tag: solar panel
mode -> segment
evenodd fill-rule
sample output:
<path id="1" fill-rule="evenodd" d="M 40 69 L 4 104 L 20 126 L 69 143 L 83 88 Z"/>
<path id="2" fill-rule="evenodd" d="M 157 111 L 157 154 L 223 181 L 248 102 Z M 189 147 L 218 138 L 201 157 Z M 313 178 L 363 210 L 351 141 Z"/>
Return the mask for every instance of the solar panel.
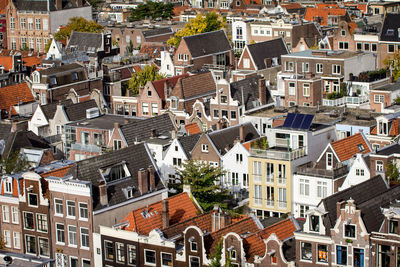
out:
<path id="1" fill-rule="evenodd" d="M 296 128 L 297 129 L 301 127 L 299 126 L 301 126 L 305 116 L 304 114 L 296 114 L 296 116 L 293 122 L 292 127 L 292 128 Z"/>
<path id="2" fill-rule="evenodd" d="M 310 127 L 313 119 L 314 117 L 314 115 L 306 114 L 302 124 L 300 127 L 300 128 L 305 130 L 309 130 Z"/>
<path id="3" fill-rule="evenodd" d="M 296 115 L 295 113 L 288 113 L 283 125 L 281 126 L 283 127 L 290 128 Z"/>

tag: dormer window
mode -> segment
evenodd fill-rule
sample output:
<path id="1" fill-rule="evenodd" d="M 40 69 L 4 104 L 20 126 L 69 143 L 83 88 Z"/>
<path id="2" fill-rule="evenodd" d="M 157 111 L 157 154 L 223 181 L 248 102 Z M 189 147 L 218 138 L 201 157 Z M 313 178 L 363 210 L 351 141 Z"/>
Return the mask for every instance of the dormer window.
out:
<path id="1" fill-rule="evenodd" d="M 357 145 L 357 149 L 358 148 L 360 152 L 363 152 L 365 149 L 363 145 L 362 144 L 358 144 L 360 145 Z"/>
<path id="2" fill-rule="evenodd" d="M 388 228 L 389 228 L 388 231 L 389 233 L 394 234 L 398 234 L 398 222 L 399 221 L 390 219 L 388 225 L 389 223 Z"/>
<path id="3" fill-rule="evenodd" d="M 347 224 L 344 227 L 344 236 L 348 238 L 355 238 L 356 236 L 356 227 L 355 225 Z"/>
<path id="4" fill-rule="evenodd" d="M 394 30 L 392 29 L 387 29 L 387 35 L 389 36 L 393 36 L 394 34 Z"/>
<path id="5" fill-rule="evenodd" d="M 75 72 L 73 72 L 72 75 L 72 80 L 74 81 L 78 80 L 78 74 Z"/>
<path id="6" fill-rule="evenodd" d="M 320 227 L 319 226 L 319 216 L 315 215 L 310 215 L 309 220 L 309 230 L 315 232 L 319 232 Z"/>
<path id="7" fill-rule="evenodd" d="M 103 177 L 106 182 L 110 182 L 130 177 L 130 174 L 128 169 L 125 163 L 121 163 L 123 164 L 118 164 L 104 169 L 100 169 L 100 171 Z"/>
<path id="8" fill-rule="evenodd" d="M 171 108 L 173 109 L 177 109 L 178 107 L 178 99 L 176 98 L 172 98 L 171 101 Z"/>
<path id="9" fill-rule="evenodd" d="M 223 103 L 227 103 L 227 96 L 225 95 L 221 95 L 220 98 L 220 102 Z"/>
<path id="10" fill-rule="evenodd" d="M 133 198 L 133 193 L 134 189 L 130 187 L 129 186 L 126 190 L 127 196 L 128 199 Z"/>
<path id="11" fill-rule="evenodd" d="M 50 77 L 50 84 L 53 85 L 57 85 L 57 80 L 55 76 L 51 76 L 53 77 Z"/>
<path id="12" fill-rule="evenodd" d="M 197 242 L 195 242 L 195 240 L 193 236 L 189 238 L 190 248 L 191 252 L 197 252 L 198 250 Z"/>
<path id="13" fill-rule="evenodd" d="M 12 178 L 8 178 L 4 180 L 4 192 L 7 194 L 12 194 Z"/>
<path id="14" fill-rule="evenodd" d="M 327 169 L 332 169 L 333 165 L 333 154 L 329 152 L 330 153 L 326 153 L 326 163 Z"/>
<path id="15" fill-rule="evenodd" d="M 147 91 L 147 96 L 150 97 L 152 96 L 152 91 L 150 90 Z"/>
<path id="16" fill-rule="evenodd" d="M 387 122 L 380 121 L 378 124 L 378 131 L 380 135 L 387 135 L 388 131 L 388 126 Z"/>

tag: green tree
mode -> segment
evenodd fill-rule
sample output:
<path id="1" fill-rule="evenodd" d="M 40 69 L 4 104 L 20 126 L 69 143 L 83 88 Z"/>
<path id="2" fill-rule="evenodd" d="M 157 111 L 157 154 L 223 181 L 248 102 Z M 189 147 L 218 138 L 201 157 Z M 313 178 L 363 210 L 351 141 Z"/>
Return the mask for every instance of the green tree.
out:
<path id="1" fill-rule="evenodd" d="M 211 264 L 208 266 L 211 267 L 222 267 L 221 262 L 222 256 L 222 252 L 223 236 L 221 236 L 221 237 L 215 248 L 215 252 L 211 254 L 210 260 L 211 258 Z"/>
<path id="2" fill-rule="evenodd" d="M 19 151 L 15 151 L 11 153 L 10 153 L 7 158 L 4 154 L 1 160 L 1 166 L 2 174 L 11 174 L 20 172 L 25 170 L 29 168 L 30 166 L 29 162 L 25 156 L 20 154 Z"/>
<path id="3" fill-rule="evenodd" d="M 172 18 L 173 14 L 173 4 L 171 3 L 165 4 L 161 2 L 156 2 L 150 1 L 143 4 L 139 4 L 135 9 L 132 9 L 129 18 L 130 21 L 135 21 L 142 20 L 147 18 L 158 19 L 156 18 L 168 19 Z"/>
<path id="4" fill-rule="evenodd" d="M 220 189 L 219 183 L 225 173 L 221 167 L 215 167 L 201 161 L 189 160 L 190 161 L 184 162 L 182 168 L 176 169 L 178 182 L 170 187 L 182 193 L 183 185 L 186 184 L 190 185 L 192 194 L 196 199 L 202 208 L 206 211 L 210 210 L 217 204 L 221 207 L 226 209 L 227 207 L 226 200 L 231 200 L 231 196 L 227 190 Z"/>
<path id="5" fill-rule="evenodd" d="M 398 50 L 393 56 L 394 57 L 388 56 L 384 59 L 383 64 L 392 71 L 392 73 L 394 81 L 398 81 L 397 80 L 400 76 L 400 54 Z"/>
<path id="6" fill-rule="evenodd" d="M 146 65 L 143 70 L 137 73 L 134 73 L 128 83 L 128 88 L 132 91 L 133 95 L 135 95 L 139 93 L 139 88 L 143 87 L 148 81 L 152 81 L 159 80 L 165 78 L 165 75 L 158 73 L 158 72 L 155 66 L 150 65 Z"/>
<path id="7" fill-rule="evenodd" d="M 101 25 L 92 20 L 88 21 L 82 17 L 72 17 L 74 18 L 70 18 L 69 22 L 65 27 L 60 29 L 59 31 L 54 34 L 54 38 L 58 41 L 68 39 L 71 35 L 72 31 L 85 32 L 99 33 L 103 31 L 105 27 Z"/>
<path id="8" fill-rule="evenodd" d="M 399 171 L 396 165 L 392 162 L 391 162 L 386 165 L 386 170 L 385 175 L 388 181 L 396 183 L 400 182 L 399 181 Z"/>
<path id="9" fill-rule="evenodd" d="M 192 19 L 187 23 L 185 24 L 184 28 L 177 32 L 172 38 L 167 41 L 168 44 L 177 47 L 179 46 L 180 42 L 183 37 L 197 34 L 202 33 L 209 32 L 222 29 L 226 24 L 222 18 L 222 17 L 217 14 L 213 11 L 214 12 L 208 13 L 204 16 L 199 14 L 196 18 Z"/>

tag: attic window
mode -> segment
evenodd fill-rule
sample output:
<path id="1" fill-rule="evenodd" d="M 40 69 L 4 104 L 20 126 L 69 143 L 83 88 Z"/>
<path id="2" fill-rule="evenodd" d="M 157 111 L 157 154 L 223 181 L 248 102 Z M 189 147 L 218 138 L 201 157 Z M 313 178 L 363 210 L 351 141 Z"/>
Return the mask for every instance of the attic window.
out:
<path id="1" fill-rule="evenodd" d="M 357 145 L 357 146 L 360 152 L 363 152 L 365 149 L 363 145 L 361 144 Z"/>
<path id="2" fill-rule="evenodd" d="M 130 187 L 129 187 L 125 189 L 126 193 L 127 200 L 128 199 L 133 198 L 134 194 L 134 188 Z"/>
<path id="3" fill-rule="evenodd" d="M 128 169 L 125 163 L 121 163 L 123 164 L 114 165 L 114 166 L 103 169 L 100 169 L 100 171 L 102 175 L 106 182 L 110 182 L 126 178 L 130 176 L 129 170 Z"/>
<path id="4" fill-rule="evenodd" d="M 78 79 L 78 75 L 75 71 L 74 73 L 73 71 L 72 76 L 73 81 L 79 80 Z"/>
<path id="5" fill-rule="evenodd" d="M 387 29 L 387 35 L 389 36 L 393 36 L 394 34 L 394 30 L 392 29 Z"/>
<path id="6" fill-rule="evenodd" d="M 51 76 L 50 79 L 50 84 L 53 85 L 57 85 L 57 80 L 55 76 Z"/>

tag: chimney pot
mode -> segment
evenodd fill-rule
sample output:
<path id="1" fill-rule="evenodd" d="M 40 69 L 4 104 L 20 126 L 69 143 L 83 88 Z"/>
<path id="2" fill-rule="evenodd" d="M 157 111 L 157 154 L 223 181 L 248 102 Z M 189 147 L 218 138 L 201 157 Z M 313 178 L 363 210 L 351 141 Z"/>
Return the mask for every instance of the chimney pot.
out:
<path id="1" fill-rule="evenodd" d="M 150 189 L 150 191 L 153 191 L 155 188 L 155 170 L 153 166 L 151 165 L 150 165 L 147 170 L 149 175 Z"/>
<path id="2" fill-rule="evenodd" d="M 148 186 L 149 188 L 148 181 L 148 171 L 146 169 L 142 168 L 139 170 L 138 171 L 138 183 L 139 189 L 142 195 L 147 193 L 148 191 Z"/>
<path id="3" fill-rule="evenodd" d="M 108 201 L 107 188 L 106 184 L 103 180 L 99 185 L 100 204 L 103 206 L 107 206 L 108 205 Z"/>
<path id="4" fill-rule="evenodd" d="M 162 224 L 163 229 L 169 227 L 169 204 L 167 199 L 163 199 L 165 200 L 162 200 Z"/>
<path id="5" fill-rule="evenodd" d="M 119 123 L 117 122 L 114 123 L 114 128 L 117 129 L 120 127 Z"/>
<path id="6" fill-rule="evenodd" d="M 244 142 L 245 141 L 244 132 L 244 127 L 245 126 L 241 125 L 239 127 L 239 138 L 240 142 Z"/>

